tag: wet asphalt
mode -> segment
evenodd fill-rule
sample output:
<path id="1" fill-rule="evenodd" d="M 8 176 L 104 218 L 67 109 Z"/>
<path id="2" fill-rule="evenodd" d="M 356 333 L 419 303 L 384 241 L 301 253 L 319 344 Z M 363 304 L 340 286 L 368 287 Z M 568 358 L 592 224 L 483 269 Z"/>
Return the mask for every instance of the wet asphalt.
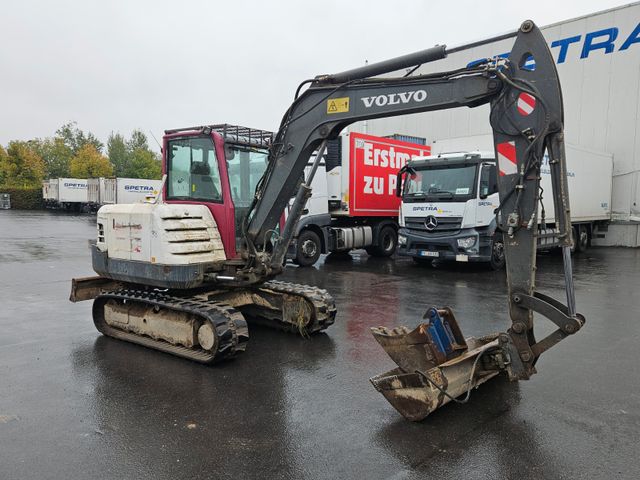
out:
<path id="1" fill-rule="evenodd" d="M 448 405 L 418 424 L 405 421 L 371 386 L 367 379 L 394 366 L 369 333 L 370 326 L 417 325 L 429 305 L 451 305 L 467 337 L 507 328 L 505 274 L 467 265 L 452 265 L 436 268 L 417 266 L 404 259 L 376 259 L 357 252 L 347 256 L 329 256 L 313 269 L 287 268 L 282 279 L 324 287 L 337 299 L 337 322 L 325 333 L 306 339 L 254 326 L 247 352 L 236 360 L 209 367 L 103 337 L 92 327 L 90 302 L 71 304 L 68 299 L 71 277 L 92 275 L 87 240 L 95 235 L 94 217 L 45 212 L 0 211 L 0 479 L 150 478 L 155 479 L 198 478 L 374 479 L 461 478 L 513 479 L 638 478 L 640 434 L 640 249 L 597 248 L 575 258 L 576 303 L 588 322 L 583 330 L 546 353 L 537 364 L 539 373 L 529 381 L 514 384 L 497 378 L 473 392 L 468 405 Z M 538 290 L 563 300 L 560 255 L 539 255 Z M 552 328 L 540 321 L 541 334 Z"/>

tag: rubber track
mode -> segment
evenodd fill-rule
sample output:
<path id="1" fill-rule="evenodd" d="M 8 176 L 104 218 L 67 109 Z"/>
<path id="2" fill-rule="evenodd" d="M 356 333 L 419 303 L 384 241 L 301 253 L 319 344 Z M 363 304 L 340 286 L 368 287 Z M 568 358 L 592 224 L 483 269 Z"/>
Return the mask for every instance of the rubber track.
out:
<path id="1" fill-rule="evenodd" d="M 248 329 L 247 324 L 242 314 L 230 306 L 225 304 L 212 301 L 205 301 L 190 297 L 176 297 L 159 292 L 134 289 L 129 288 L 105 293 L 95 299 L 93 306 L 93 317 L 96 328 L 103 334 L 114 338 L 131 342 L 195 361 L 207 364 L 230 358 L 245 351 L 248 339 Z M 214 326 L 217 338 L 217 348 L 215 353 L 201 349 L 193 349 L 178 345 L 174 345 L 165 341 L 113 328 L 104 321 L 104 304 L 111 299 L 148 305 L 196 315 L 208 321 Z"/>
<path id="2" fill-rule="evenodd" d="M 317 287 L 275 280 L 271 280 L 260 285 L 258 289 L 265 289 L 279 293 L 298 296 L 303 298 L 309 302 L 313 307 L 312 319 L 304 326 L 304 331 L 301 333 L 299 327 L 290 323 L 279 322 L 272 320 L 266 320 L 264 323 L 276 328 L 295 333 L 300 333 L 309 334 L 324 330 L 334 323 L 337 311 L 333 297 L 325 290 Z"/>

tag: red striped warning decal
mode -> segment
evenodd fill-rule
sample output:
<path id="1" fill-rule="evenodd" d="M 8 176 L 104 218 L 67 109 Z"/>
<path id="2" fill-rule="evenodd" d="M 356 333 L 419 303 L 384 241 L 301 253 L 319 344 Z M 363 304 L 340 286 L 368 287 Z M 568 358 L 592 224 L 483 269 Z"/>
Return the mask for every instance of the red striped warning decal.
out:
<path id="1" fill-rule="evenodd" d="M 515 143 L 514 141 L 501 143 L 497 145 L 498 159 L 499 172 L 501 176 L 509 175 L 517 173 L 517 163 Z"/>
<path id="2" fill-rule="evenodd" d="M 523 92 L 518 96 L 517 105 L 518 112 L 523 116 L 527 116 L 532 113 L 535 108 L 536 102 L 535 98 L 531 95 Z"/>

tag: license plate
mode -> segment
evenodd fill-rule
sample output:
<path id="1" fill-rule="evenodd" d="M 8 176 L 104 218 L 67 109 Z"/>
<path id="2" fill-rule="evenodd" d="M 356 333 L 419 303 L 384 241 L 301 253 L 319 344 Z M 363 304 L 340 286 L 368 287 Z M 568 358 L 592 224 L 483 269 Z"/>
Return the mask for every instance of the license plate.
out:
<path id="1" fill-rule="evenodd" d="M 439 252 L 437 251 L 429 251 L 423 250 L 419 252 L 421 256 L 430 257 L 439 257 Z"/>

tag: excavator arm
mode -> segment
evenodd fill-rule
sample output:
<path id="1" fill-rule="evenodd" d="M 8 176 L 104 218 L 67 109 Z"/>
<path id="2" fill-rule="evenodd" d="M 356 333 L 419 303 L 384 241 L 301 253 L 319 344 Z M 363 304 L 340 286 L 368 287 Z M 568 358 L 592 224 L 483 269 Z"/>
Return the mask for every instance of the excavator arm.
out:
<path id="1" fill-rule="evenodd" d="M 462 69 L 442 73 L 391 78 L 371 77 L 443 58 L 454 50 L 440 46 L 395 59 L 332 75 L 323 75 L 307 82 L 311 85 L 297 97 L 285 115 L 270 150 L 269 166 L 259 186 L 245 226 L 246 264 L 238 273 L 243 282 L 260 282 L 279 273 L 296 224 L 311 193 L 310 184 L 328 139 L 335 138 L 343 128 L 356 121 L 490 103 L 490 117 L 500 174 L 499 187 L 500 205 L 496 211 L 499 227 L 504 237 L 511 325 L 507 332 L 476 339 L 463 337 L 451 309 L 431 307 L 424 316 L 429 320 L 410 333 L 405 327 L 390 330 L 383 328 L 373 329 L 374 336 L 399 367 L 370 380 L 405 417 L 415 420 L 423 418 L 436 408 L 470 391 L 474 387 L 503 371 L 512 379 L 526 379 L 535 373 L 535 364 L 541 353 L 581 328 L 585 320 L 575 309 L 570 252 L 572 241 L 564 149 L 562 96 L 555 64 L 541 32 L 531 21 L 525 21 L 515 34 L 515 43 L 508 59 L 493 58 Z M 535 282 L 540 170 L 545 151 L 549 154 L 557 234 L 562 243 L 568 306 L 535 291 Z M 557 325 L 557 331 L 540 341 L 536 340 L 533 329 L 533 312 L 543 315 Z M 294 193 L 295 197 L 284 230 L 276 236 L 274 228 Z M 301 179 L 312 152 L 317 152 L 314 166 L 306 179 Z"/>

